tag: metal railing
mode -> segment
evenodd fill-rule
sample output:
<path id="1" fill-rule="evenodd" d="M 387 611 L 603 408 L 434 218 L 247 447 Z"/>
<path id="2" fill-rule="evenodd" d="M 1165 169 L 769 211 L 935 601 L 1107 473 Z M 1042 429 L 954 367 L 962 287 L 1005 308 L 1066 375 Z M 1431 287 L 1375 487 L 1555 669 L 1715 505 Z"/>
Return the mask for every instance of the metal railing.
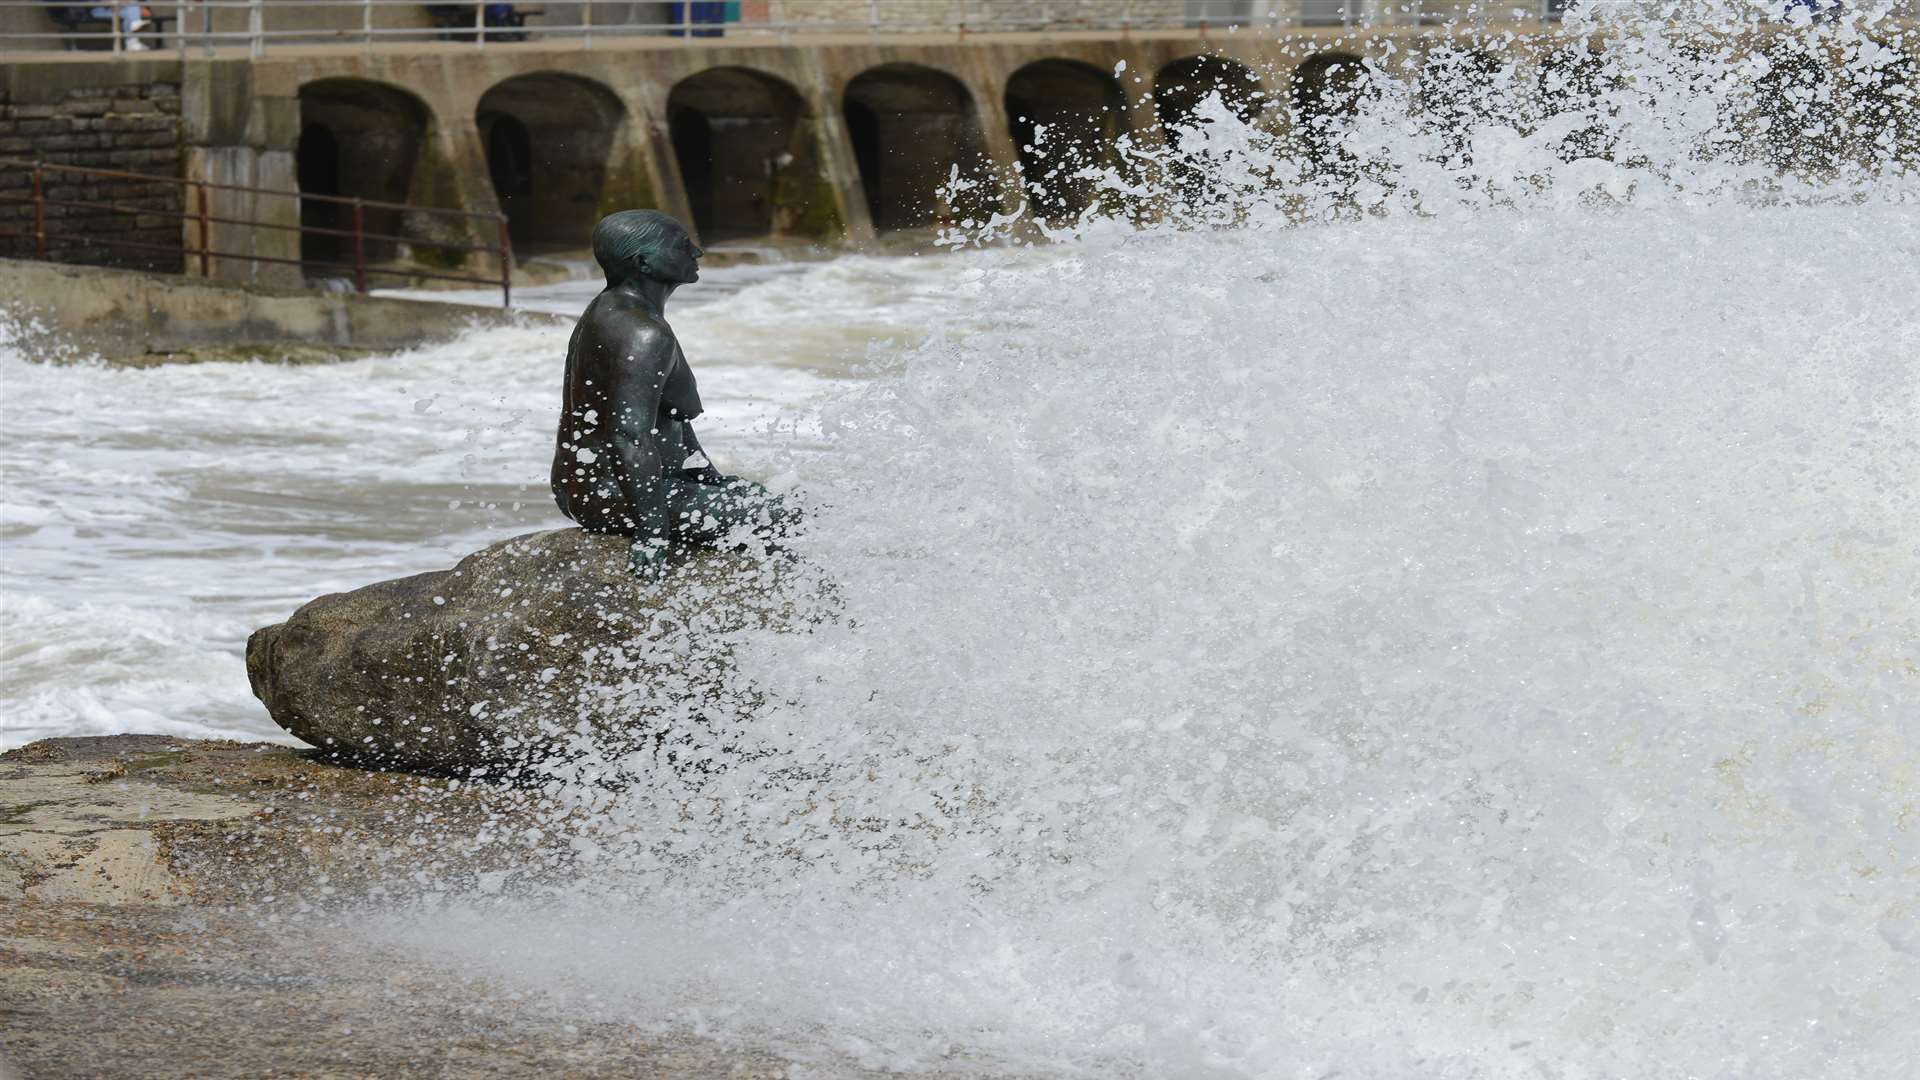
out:
<path id="1" fill-rule="evenodd" d="M 0 204 L 29 206 L 29 230 L 0 228 L 0 238 L 29 241 L 33 259 L 48 260 L 57 247 L 85 249 L 100 248 L 155 252 L 180 257 L 179 273 L 197 266 L 198 276 L 213 278 L 221 260 L 300 267 L 304 272 L 331 270 L 350 275 L 355 292 L 366 293 L 371 277 L 421 279 L 500 287 L 503 307 L 511 307 L 511 249 L 506 215 L 264 188 L 35 161 L 0 159 L 0 175 L 24 172 L 29 178 L 25 192 L 0 187 Z M 216 225 L 329 237 L 351 243 L 351 261 L 265 255 L 252 251 L 219 250 L 214 243 Z M 215 214 L 210 192 L 285 199 L 350 207 L 350 229 Z M 49 173 L 89 181 L 120 181 L 181 188 L 180 210 L 130 206 L 120 202 L 48 196 Z M 474 254 L 496 257 L 500 269 L 497 277 L 455 274 L 417 268 L 371 265 L 366 257 L 369 242 Z M 366 219 L 369 210 L 490 222 L 497 242 L 480 244 L 369 230 Z M 73 220 L 75 210 L 105 215 L 162 217 L 180 222 L 181 238 L 178 244 L 162 244 L 58 227 Z M 48 209 L 60 209 L 63 214 L 50 218 Z"/>
<path id="2" fill-rule="evenodd" d="M 565 39 L 581 50 L 619 38 L 666 37 L 693 44 L 773 38 L 782 41 L 813 35 L 967 35 L 1018 32 L 1136 31 L 1417 24 L 1445 21 L 1550 24 L 1560 21 L 1566 0 L 1514 0 L 1472 4 L 1447 0 L 1383 4 L 1364 0 L 1212 0 L 1188 4 L 1181 15 L 1154 14 L 1129 0 L 1036 0 L 1020 5 L 997 0 L 953 0 L 938 18 L 902 14 L 935 10 L 922 6 L 895 8 L 889 0 L 869 0 L 867 20 L 710 21 L 702 16 L 708 4 L 682 3 L 676 22 L 616 21 L 631 5 L 592 0 L 555 6 L 572 15 L 554 13 L 537 3 L 512 5 L 518 12 L 511 24 L 487 21 L 487 3 L 431 5 L 405 0 L 304 0 L 268 3 L 263 0 L 179 0 L 144 5 L 160 23 L 134 32 L 117 17 L 86 20 L 79 25 L 59 28 L 48 15 L 50 29 L 0 34 L 0 51 L 37 51 L 88 46 L 127 54 L 153 49 L 212 55 L 219 49 L 242 49 L 254 57 L 281 47 L 328 44 L 375 45 L 457 40 L 478 48 Z M 122 4 L 49 5 L 41 0 L 0 0 L 0 9 L 120 9 Z M 448 18 L 446 9 L 470 9 L 470 18 Z M 437 19 L 427 9 L 442 9 Z"/>

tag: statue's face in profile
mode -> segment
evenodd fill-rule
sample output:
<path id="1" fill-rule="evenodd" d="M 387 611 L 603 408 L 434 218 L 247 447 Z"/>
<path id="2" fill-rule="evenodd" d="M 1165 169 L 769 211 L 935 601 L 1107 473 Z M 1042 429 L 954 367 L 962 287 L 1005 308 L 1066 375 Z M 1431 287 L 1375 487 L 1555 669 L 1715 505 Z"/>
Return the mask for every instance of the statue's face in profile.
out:
<path id="1" fill-rule="evenodd" d="M 687 284 L 698 281 L 698 259 L 705 254 L 691 239 L 684 229 L 674 229 L 656 250 L 645 257 L 645 272 L 656 279 L 676 284 Z"/>

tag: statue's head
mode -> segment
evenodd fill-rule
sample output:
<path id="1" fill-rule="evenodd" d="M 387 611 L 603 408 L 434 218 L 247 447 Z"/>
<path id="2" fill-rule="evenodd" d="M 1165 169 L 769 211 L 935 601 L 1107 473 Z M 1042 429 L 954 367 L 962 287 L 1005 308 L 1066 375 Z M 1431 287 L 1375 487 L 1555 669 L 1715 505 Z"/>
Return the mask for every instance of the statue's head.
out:
<path id="1" fill-rule="evenodd" d="M 640 278 L 650 278 L 676 285 L 698 281 L 698 260 L 704 253 L 691 239 L 685 227 L 672 216 L 656 210 L 624 210 L 603 217 L 592 231 L 592 249 L 611 286 Z"/>

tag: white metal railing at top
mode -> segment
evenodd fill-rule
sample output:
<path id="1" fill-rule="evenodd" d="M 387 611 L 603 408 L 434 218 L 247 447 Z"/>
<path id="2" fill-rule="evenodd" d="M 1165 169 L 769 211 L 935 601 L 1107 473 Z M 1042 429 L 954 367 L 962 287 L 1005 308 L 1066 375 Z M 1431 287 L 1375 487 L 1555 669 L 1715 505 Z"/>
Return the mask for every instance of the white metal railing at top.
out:
<path id="1" fill-rule="evenodd" d="M 735 39 L 833 34 L 970 34 L 1021 31 L 1116 31 L 1239 27 L 1360 25 L 1370 19 L 1391 22 L 1428 23 L 1455 15 L 1474 22 L 1545 23 L 1558 22 L 1567 0 L 1510 0 L 1465 4 L 1448 1 L 1381 4 L 1360 0 L 1190 0 L 1177 17 L 1136 12 L 1133 0 L 1034 0 L 1016 5 L 1000 0 L 954 0 L 944 19 L 901 20 L 889 0 L 869 0 L 869 19 L 857 21 L 701 21 L 702 3 L 680 3 L 678 21 L 642 23 L 611 20 L 616 11 L 624 15 L 631 4 L 600 2 L 598 22 L 594 0 L 566 4 L 578 17 L 556 22 L 538 1 L 515 5 L 527 19 L 519 25 L 489 25 L 484 4 L 426 5 L 407 0 L 302 0 L 270 4 L 261 0 L 185 0 L 140 5 L 161 21 L 136 30 L 126 27 L 118 14 L 127 3 L 50 3 L 45 0 L 0 0 L 0 8 L 114 12 L 64 28 L 49 17 L 50 30 L 0 33 L 0 53 L 103 46 L 118 54 L 154 49 L 211 55 L 219 48 L 243 48 L 254 57 L 283 45 L 358 44 L 370 50 L 379 44 L 439 40 L 470 40 L 474 48 L 555 38 L 574 38 L 580 48 L 591 49 L 596 40 L 633 36 L 676 36 L 693 45 L 721 36 Z M 434 6 L 472 9 L 472 24 L 379 25 L 375 9 L 404 8 L 416 10 Z M 337 26 L 275 27 L 274 8 L 284 6 L 310 13 L 315 9 L 346 9 Z M 216 15 L 225 10 L 244 11 L 245 27 L 216 28 L 241 21 Z"/>

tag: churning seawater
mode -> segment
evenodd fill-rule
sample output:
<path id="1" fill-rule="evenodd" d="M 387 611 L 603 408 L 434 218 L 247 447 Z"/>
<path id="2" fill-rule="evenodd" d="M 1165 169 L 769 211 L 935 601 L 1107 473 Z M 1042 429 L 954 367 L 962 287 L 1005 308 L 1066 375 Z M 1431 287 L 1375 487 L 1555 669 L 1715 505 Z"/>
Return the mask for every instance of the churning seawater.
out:
<path id="1" fill-rule="evenodd" d="M 543 324 L 474 331 L 449 342 L 390 356 L 322 366 L 213 363 L 132 369 L 85 363 L 51 366 L 22 350 L 30 313 L 0 313 L 0 410 L 0 545 L 0 749 L 48 736 L 150 732 L 199 737 L 285 738 L 248 691 L 241 651 L 248 634 L 317 595 L 445 566 L 491 541 L 537 528 L 565 526 L 546 489 L 559 371 L 570 328 Z M 713 270 L 675 306 L 675 325 L 699 372 L 716 459 L 731 469 L 762 477 L 822 445 L 797 409 L 846 376 L 873 342 L 911 342 L 946 315 L 938 298 L 949 270 L 916 260 L 848 258 L 833 263 Z M 580 282 L 526 290 L 523 307 L 578 313 L 597 287 Z"/>
<path id="2" fill-rule="evenodd" d="M 1308 155 L 1212 108 L 1169 171 L 1150 153 L 1100 178 L 1117 200 L 1165 199 L 1153 224 L 1082 221 L 1053 245 L 812 266 L 674 317 L 716 415 L 707 443 L 743 471 L 794 474 L 813 512 L 795 551 L 825 600 L 808 634 L 741 629 L 724 638 L 742 707 L 683 733 L 717 767 L 676 773 L 648 754 L 588 753 L 549 770 L 571 866 L 354 915 L 361 933 L 587 1016 L 768 1044 L 797 1059 L 895 1068 L 1185 1077 L 1907 1077 L 1920 1053 L 1920 343 L 1920 187 L 1893 139 L 1868 170 L 1763 160 L 1731 119 L 1766 72 L 1648 25 L 1617 24 L 1596 104 L 1569 123 L 1486 108 L 1442 120 L 1394 75 Z M 443 349 L 331 368 L 45 369 L 8 357 L 9 642 L 32 660 L 9 703 L 47 731 L 171 722 L 258 732 L 235 650 L 243 632 L 315 592 L 422 568 L 548 517 L 541 488 L 558 332 L 476 334 Z M 779 367 L 803 331 L 836 356 L 893 333 L 858 380 L 839 361 Z M 1848 23 L 1801 29 L 1879 73 L 1886 41 Z"/>

